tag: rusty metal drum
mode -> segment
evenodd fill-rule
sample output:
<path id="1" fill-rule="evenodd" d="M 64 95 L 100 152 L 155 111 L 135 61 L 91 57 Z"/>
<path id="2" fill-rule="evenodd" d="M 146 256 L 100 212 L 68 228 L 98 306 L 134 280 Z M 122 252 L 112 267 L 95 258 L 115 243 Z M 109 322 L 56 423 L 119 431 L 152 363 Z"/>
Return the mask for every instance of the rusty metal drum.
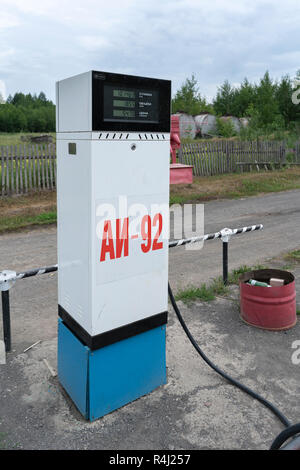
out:
<path id="1" fill-rule="evenodd" d="M 244 273 L 239 277 L 240 293 L 240 306 L 242 319 L 248 324 L 260 328 L 271 330 L 285 330 L 293 327 L 297 323 L 296 306 L 296 298 L 295 279 L 292 273 L 286 271 L 274 269 L 264 269 L 251 271 Z M 264 287 L 251 285 L 247 283 L 251 278 L 268 284 L 271 278 L 284 279 L 284 285 L 275 287 Z"/>

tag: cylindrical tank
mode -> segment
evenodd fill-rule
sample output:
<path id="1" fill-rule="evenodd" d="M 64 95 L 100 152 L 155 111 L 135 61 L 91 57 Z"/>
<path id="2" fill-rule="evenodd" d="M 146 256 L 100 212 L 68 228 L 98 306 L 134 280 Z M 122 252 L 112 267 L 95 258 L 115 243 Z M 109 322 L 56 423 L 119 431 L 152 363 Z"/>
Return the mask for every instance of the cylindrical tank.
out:
<path id="1" fill-rule="evenodd" d="M 196 126 L 195 121 L 193 116 L 183 113 L 178 113 L 175 115 L 179 116 L 180 139 L 187 138 L 189 138 L 194 139 L 196 135 Z"/>
<path id="2" fill-rule="evenodd" d="M 285 271 L 273 269 L 251 271 L 243 274 L 239 277 L 240 291 L 240 299 L 241 317 L 247 323 L 253 326 L 269 330 L 283 330 L 291 328 L 297 323 L 296 306 L 296 302 L 295 279 L 292 273 Z M 254 286 L 247 283 L 250 279 L 252 279 L 269 284 L 271 278 L 284 279 L 284 285 L 276 287 L 268 287 Z"/>
<path id="3" fill-rule="evenodd" d="M 202 136 L 209 135 L 216 135 L 217 133 L 217 123 L 216 118 L 214 115 L 210 114 L 202 114 L 195 116 L 195 121 L 197 132 L 197 134 L 199 134 Z"/>
<path id="4" fill-rule="evenodd" d="M 239 133 L 241 128 L 241 124 L 238 118 L 233 116 L 222 116 L 220 119 L 225 122 L 229 120 L 230 120 L 233 126 L 235 132 L 238 133 Z"/>
<path id="5" fill-rule="evenodd" d="M 243 117 L 239 119 L 241 126 L 245 128 L 246 127 L 249 125 L 249 118 L 247 117 Z"/>

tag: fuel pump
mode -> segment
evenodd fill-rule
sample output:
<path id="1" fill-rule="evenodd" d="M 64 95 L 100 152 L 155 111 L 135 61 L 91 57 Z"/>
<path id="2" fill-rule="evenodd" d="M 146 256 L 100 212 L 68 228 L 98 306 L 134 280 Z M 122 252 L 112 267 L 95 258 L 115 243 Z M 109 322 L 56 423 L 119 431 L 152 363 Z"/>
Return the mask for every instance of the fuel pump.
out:
<path id="1" fill-rule="evenodd" d="M 171 81 L 103 72 L 91 71 L 56 83 L 57 109 L 57 161 L 58 247 L 58 313 L 59 317 L 58 336 L 58 375 L 60 382 L 82 414 L 90 421 L 112 411 L 166 383 L 166 361 L 165 352 L 168 294 L 168 251 L 170 116 Z"/>

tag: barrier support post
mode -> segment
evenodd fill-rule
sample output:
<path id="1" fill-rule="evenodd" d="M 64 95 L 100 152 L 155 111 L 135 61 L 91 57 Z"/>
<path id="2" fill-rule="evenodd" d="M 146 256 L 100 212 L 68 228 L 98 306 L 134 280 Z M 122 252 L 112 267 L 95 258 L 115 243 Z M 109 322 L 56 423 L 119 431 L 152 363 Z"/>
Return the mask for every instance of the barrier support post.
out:
<path id="1" fill-rule="evenodd" d="M 221 236 L 223 252 L 223 282 L 225 286 L 228 284 L 228 246 L 230 238 L 232 234 L 232 230 L 228 228 L 224 228 L 221 232 Z"/>
<path id="2" fill-rule="evenodd" d="M 6 352 L 10 352 L 11 350 L 11 335 L 10 314 L 10 309 L 9 294 L 9 290 L 6 290 L 1 292 L 2 302 L 3 324 L 3 332 L 5 347 Z"/>
<path id="3" fill-rule="evenodd" d="M 223 281 L 224 285 L 227 285 L 228 283 L 228 242 L 224 242 L 224 240 L 222 244 L 223 248 Z"/>
<path id="4" fill-rule="evenodd" d="M 0 273 L 0 286 L 2 305 L 3 327 L 3 332 L 5 348 L 6 352 L 11 351 L 11 335 L 10 312 L 9 289 L 14 285 L 16 278 L 16 272 L 9 270 L 5 270 Z"/>

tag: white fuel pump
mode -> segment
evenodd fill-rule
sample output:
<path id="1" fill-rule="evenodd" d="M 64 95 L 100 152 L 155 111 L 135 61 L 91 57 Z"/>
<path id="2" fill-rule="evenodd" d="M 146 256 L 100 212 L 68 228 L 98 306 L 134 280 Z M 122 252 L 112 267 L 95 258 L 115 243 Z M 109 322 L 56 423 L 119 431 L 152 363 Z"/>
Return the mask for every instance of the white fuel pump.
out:
<path id="1" fill-rule="evenodd" d="M 58 82 L 56 86 L 57 100 L 57 158 L 58 246 L 58 304 L 59 322 L 58 345 L 58 370 L 60 382 L 87 419 L 93 420 L 147 393 L 166 382 L 165 339 L 167 316 L 168 271 L 169 173 L 170 151 L 170 103 L 171 81 L 92 71 Z"/>

